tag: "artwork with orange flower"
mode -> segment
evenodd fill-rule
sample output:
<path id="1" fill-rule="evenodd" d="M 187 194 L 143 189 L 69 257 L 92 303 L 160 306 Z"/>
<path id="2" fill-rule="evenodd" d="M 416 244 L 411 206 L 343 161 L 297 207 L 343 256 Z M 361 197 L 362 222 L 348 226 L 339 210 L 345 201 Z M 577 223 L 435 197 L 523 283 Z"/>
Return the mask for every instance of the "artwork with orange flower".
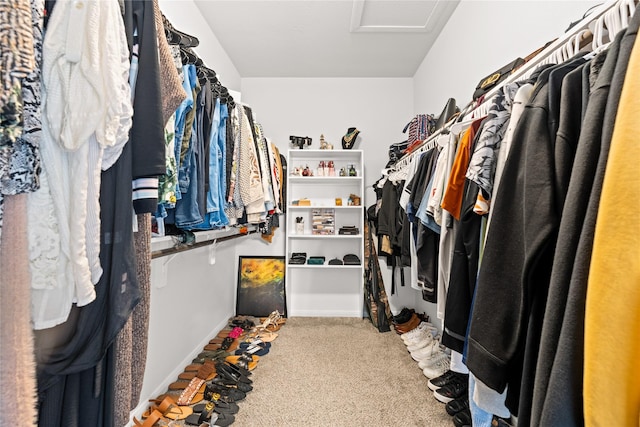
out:
<path id="1" fill-rule="evenodd" d="M 275 310 L 286 314 L 285 289 L 285 258 L 268 256 L 241 256 L 239 259 L 236 315 L 249 315 L 259 317 L 265 317 Z"/>

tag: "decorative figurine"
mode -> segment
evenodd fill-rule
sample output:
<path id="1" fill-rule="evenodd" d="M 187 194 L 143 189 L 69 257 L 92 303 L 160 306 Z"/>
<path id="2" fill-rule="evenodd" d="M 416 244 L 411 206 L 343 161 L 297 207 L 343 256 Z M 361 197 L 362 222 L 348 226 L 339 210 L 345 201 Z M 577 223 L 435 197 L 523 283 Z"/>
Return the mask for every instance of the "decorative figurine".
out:
<path id="1" fill-rule="evenodd" d="M 354 147 L 355 143 L 360 131 L 356 128 L 354 127 L 350 127 L 347 132 L 342 138 L 342 145 L 343 149 L 351 149 Z"/>
<path id="2" fill-rule="evenodd" d="M 324 136 L 325 135 L 321 134 L 320 139 L 320 149 L 326 149 L 330 150 L 333 149 L 333 145 L 325 141 Z"/>

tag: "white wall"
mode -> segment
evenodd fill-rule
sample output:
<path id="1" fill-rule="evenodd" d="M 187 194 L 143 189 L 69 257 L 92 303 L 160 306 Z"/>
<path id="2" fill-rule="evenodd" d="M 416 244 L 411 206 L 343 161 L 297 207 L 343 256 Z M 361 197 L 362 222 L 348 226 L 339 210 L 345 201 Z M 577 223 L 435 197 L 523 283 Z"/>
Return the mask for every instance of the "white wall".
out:
<path id="1" fill-rule="evenodd" d="M 462 0 L 414 76 L 414 112 L 440 114 L 448 98 L 453 96 L 461 108 L 470 101 L 475 87 L 482 78 L 519 57 L 524 57 L 550 41 L 562 35 L 567 28 L 569 23 L 580 19 L 587 9 L 602 2 L 597 1 L 487 1 Z"/>
<path id="2" fill-rule="evenodd" d="M 231 90 L 240 91 L 241 78 L 235 66 L 211 29 L 208 25 L 197 6 L 193 0 L 159 0 L 160 9 L 176 29 L 194 36 L 199 39 L 200 45 L 193 49 L 208 67 L 216 71 L 218 77 L 224 86 Z"/>
<path id="3" fill-rule="evenodd" d="M 314 139 L 311 148 L 319 148 L 319 137 L 323 133 L 326 140 L 337 148 L 341 147 L 341 138 L 346 132 L 348 127 L 356 127 L 361 131 L 356 148 L 364 149 L 365 175 L 365 186 L 369 187 L 380 177 L 380 173 L 388 158 L 388 146 L 403 139 L 402 129 L 413 116 L 412 78 L 242 78 L 242 101 L 251 106 L 257 119 L 263 126 L 265 132 L 285 155 L 289 147 L 289 135 L 308 136 Z M 367 188 L 365 192 L 365 207 L 375 202 L 373 190 Z"/>

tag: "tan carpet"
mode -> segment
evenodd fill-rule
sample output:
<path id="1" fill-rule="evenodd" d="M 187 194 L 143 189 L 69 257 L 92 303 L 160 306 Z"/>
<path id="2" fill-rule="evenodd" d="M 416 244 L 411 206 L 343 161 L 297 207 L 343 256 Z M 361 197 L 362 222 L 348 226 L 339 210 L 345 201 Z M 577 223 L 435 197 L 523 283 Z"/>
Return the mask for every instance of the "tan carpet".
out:
<path id="1" fill-rule="evenodd" d="M 254 389 L 241 404 L 234 426 L 248 427 L 277 426 L 333 426 L 420 426 L 454 426 L 442 404 L 435 400 L 417 363 L 412 360 L 399 336 L 393 332 L 379 333 L 368 320 L 348 318 L 290 318 L 271 347 L 270 353 L 261 359 L 253 375 Z"/>

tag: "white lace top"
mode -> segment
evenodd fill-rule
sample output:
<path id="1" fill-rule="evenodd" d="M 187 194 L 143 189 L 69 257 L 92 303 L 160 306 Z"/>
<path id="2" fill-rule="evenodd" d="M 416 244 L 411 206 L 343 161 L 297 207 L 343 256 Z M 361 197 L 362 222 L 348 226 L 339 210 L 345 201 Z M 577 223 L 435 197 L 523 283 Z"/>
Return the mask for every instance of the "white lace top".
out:
<path id="1" fill-rule="evenodd" d="M 32 276 L 32 300 L 34 328 L 39 329 L 48 328 L 66 321 L 72 304 L 87 305 L 95 299 L 95 286 L 102 274 L 99 258 L 100 242 L 100 211 L 99 200 L 101 171 L 114 164 L 127 140 L 132 117 L 131 92 L 128 84 L 129 70 L 129 56 L 124 27 L 117 2 L 89 0 L 58 0 L 50 18 L 44 42 L 42 71 L 43 77 L 42 112 L 43 136 L 41 146 L 43 168 L 41 189 L 30 195 L 28 207 L 30 260 Z"/>

